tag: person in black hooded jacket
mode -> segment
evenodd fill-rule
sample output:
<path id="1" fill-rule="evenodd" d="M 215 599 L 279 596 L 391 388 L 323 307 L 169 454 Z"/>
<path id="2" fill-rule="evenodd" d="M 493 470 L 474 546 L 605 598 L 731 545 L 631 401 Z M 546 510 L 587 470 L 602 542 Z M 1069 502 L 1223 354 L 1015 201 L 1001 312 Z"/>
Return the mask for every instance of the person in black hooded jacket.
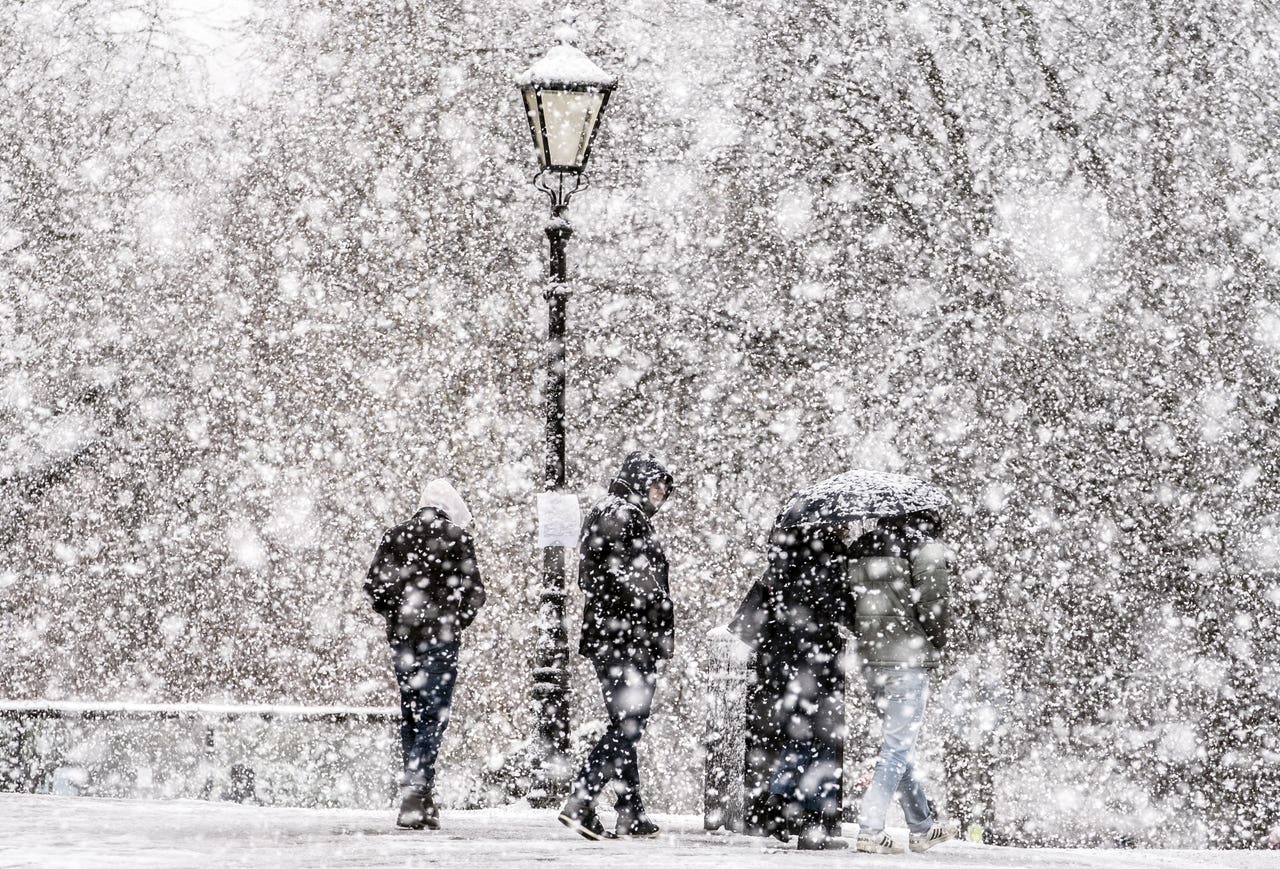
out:
<path id="1" fill-rule="evenodd" d="M 446 479 L 434 479 L 423 490 L 420 509 L 408 520 L 386 531 L 367 573 L 364 588 L 376 612 L 383 617 L 401 702 L 402 786 L 397 826 L 438 829 L 439 817 L 433 794 L 436 761 L 449 719 L 458 666 L 461 637 L 485 601 L 486 594 L 477 564 L 472 535 L 465 529 L 472 517 L 462 497 Z"/>
<path id="2" fill-rule="evenodd" d="M 674 646 L 674 613 L 669 593 L 667 560 L 650 521 L 671 492 L 673 477 L 654 456 L 636 451 L 627 456 L 606 495 L 593 506 L 584 520 L 579 543 L 579 585 L 585 597 L 579 653 L 593 662 L 611 723 L 578 773 L 571 794 L 559 816 L 560 822 L 587 838 L 597 840 L 607 836 L 592 804 L 608 781 L 618 779 L 622 785 L 615 807 L 618 811 L 616 838 L 653 838 L 659 830 L 645 815 L 641 798 L 636 749 L 650 713 L 657 680 L 657 661 L 671 657 Z"/>

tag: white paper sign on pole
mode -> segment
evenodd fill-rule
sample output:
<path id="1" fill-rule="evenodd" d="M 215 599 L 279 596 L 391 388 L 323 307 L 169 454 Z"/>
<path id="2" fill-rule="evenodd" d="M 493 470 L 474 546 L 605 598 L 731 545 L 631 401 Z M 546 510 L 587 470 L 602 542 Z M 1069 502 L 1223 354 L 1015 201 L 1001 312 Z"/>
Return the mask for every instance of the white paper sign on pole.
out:
<path id="1" fill-rule="evenodd" d="M 537 495 L 538 521 L 538 544 L 539 548 L 556 547 L 576 547 L 582 520 L 577 496 L 573 494 L 544 492 Z"/>

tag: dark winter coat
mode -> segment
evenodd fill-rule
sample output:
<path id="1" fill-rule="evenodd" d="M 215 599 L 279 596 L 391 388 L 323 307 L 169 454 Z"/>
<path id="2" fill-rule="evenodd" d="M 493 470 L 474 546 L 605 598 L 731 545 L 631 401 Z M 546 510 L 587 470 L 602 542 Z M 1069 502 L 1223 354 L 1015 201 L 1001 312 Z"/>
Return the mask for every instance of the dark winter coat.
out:
<path id="1" fill-rule="evenodd" d="M 884 528 L 860 538 L 855 545 L 857 557 L 851 560 L 849 575 L 857 600 L 854 630 L 859 654 L 865 664 L 873 666 L 935 668 L 941 663 L 941 651 L 946 644 L 949 619 L 949 581 L 951 570 L 951 552 L 942 542 L 908 528 Z"/>
<path id="2" fill-rule="evenodd" d="M 651 484 L 661 480 L 670 491 L 672 477 L 665 467 L 649 454 L 633 453 L 627 457 L 617 477 L 611 483 L 607 494 L 591 508 L 584 520 L 579 545 L 579 585 L 585 596 L 579 653 L 597 662 L 628 660 L 650 669 L 657 660 L 672 657 L 674 646 L 674 612 L 669 592 L 668 561 L 649 521 L 656 510 L 646 498 Z"/>
<path id="3" fill-rule="evenodd" d="M 442 509 L 428 506 L 421 509 L 409 520 L 388 530 L 383 537 L 367 576 L 364 588 L 376 611 L 386 619 L 388 640 L 410 639 L 421 642 L 441 643 L 458 640 L 485 601 L 486 594 L 477 564 L 472 536 L 461 527 L 453 523 Z"/>
<path id="4" fill-rule="evenodd" d="M 774 529 L 770 536 L 769 566 L 764 576 L 749 593 L 728 629 L 757 650 L 757 659 L 766 659 L 764 666 L 793 666 L 816 656 L 827 657 L 843 651 L 844 642 L 838 627 L 853 628 L 854 600 L 846 575 L 847 559 L 845 547 L 833 531 L 821 528 Z"/>
<path id="5" fill-rule="evenodd" d="M 842 764 L 845 724 L 843 652 L 846 644 L 839 627 L 851 628 L 855 604 L 846 577 L 846 552 L 837 535 L 827 528 L 777 529 L 770 536 L 769 567 L 744 600 L 728 629 L 755 649 L 754 664 L 746 695 L 746 753 L 744 759 L 744 784 L 748 800 L 747 818 L 760 816 L 781 750 L 791 740 L 812 740 L 826 746 Z"/>

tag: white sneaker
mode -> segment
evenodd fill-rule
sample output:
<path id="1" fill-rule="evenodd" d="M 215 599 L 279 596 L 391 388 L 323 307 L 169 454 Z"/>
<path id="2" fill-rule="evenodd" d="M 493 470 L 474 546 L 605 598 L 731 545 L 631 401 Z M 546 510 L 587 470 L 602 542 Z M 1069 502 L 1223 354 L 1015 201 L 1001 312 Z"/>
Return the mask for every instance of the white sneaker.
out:
<path id="1" fill-rule="evenodd" d="M 893 838 L 883 831 L 871 832 L 871 833 L 860 831 L 857 837 L 855 846 L 857 852 L 884 854 L 901 854 L 906 850 L 898 845 Z"/>
<path id="2" fill-rule="evenodd" d="M 911 833 L 909 839 L 909 847 L 912 852 L 919 853 L 927 851 L 933 847 L 946 841 L 957 838 L 959 834 L 959 827 L 954 821 L 943 824 L 934 823 L 929 829 L 921 833 Z"/>

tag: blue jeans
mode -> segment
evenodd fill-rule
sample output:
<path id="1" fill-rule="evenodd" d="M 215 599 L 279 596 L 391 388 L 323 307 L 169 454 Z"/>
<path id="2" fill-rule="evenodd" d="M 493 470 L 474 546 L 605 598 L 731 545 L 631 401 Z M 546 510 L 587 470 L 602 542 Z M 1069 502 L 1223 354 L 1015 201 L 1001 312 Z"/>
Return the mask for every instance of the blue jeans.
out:
<path id="1" fill-rule="evenodd" d="M 404 770 L 401 785 L 422 792 L 428 792 L 434 785 L 436 760 L 450 716 L 452 699 L 458 668 L 459 642 L 437 643 L 397 640 L 392 643 L 393 666 L 400 693 L 401 709 L 401 723 L 400 730 Z"/>
<path id="2" fill-rule="evenodd" d="M 574 799 L 584 802 L 592 802 L 608 781 L 617 777 L 624 785 L 614 807 L 619 811 L 638 815 L 643 813 L 638 767 L 637 746 L 649 718 L 656 688 L 657 675 L 654 670 L 638 666 L 630 661 L 597 662 L 595 666 L 610 723 L 608 728 L 594 747 L 577 777 L 573 790 Z"/>
<path id="3" fill-rule="evenodd" d="M 929 689 L 927 671 L 917 668 L 865 667 L 864 674 L 869 694 L 876 707 L 882 726 L 882 741 L 875 773 L 860 804 L 859 825 L 862 832 L 878 832 L 884 829 L 889 804 L 895 793 L 900 793 L 900 801 L 910 832 L 917 833 L 927 831 L 934 822 L 923 788 L 915 775 L 914 766 L 915 741 L 923 720 Z"/>
<path id="4" fill-rule="evenodd" d="M 787 797 L 806 811 L 822 811 L 835 805 L 836 795 L 840 770 L 835 749 L 824 741 L 815 739 L 789 741 L 781 752 L 769 789 L 770 793 Z"/>

